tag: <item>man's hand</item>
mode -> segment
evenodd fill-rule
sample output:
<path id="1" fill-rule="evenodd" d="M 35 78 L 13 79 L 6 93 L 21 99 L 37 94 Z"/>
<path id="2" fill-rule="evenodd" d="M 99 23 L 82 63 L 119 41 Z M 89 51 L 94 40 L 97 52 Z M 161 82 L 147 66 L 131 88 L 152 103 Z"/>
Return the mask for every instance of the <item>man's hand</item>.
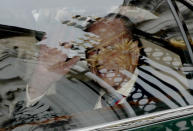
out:
<path id="1" fill-rule="evenodd" d="M 45 94 L 45 93 L 50 87 L 53 83 L 59 80 L 63 77 L 63 75 L 67 74 L 71 67 L 79 61 L 79 57 L 75 57 L 67 61 L 67 55 L 62 53 L 62 52 L 55 48 L 51 48 L 46 46 L 47 45 L 41 45 L 40 50 L 40 54 L 38 64 L 35 68 L 35 71 L 33 75 L 29 84 L 29 88 L 27 94 L 28 92 L 28 97 L 32 100 Z M 65 48 L 72 48 L 69 46 Z"/>

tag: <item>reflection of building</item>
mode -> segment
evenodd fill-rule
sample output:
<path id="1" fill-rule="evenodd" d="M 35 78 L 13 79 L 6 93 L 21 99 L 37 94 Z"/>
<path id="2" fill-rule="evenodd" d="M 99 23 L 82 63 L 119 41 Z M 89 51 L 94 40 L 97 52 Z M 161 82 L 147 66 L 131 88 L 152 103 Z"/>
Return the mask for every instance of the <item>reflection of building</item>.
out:
<path id="1" fill-rule="evenodd" d="M 29 71 L 27 71 L 27 67 L 25 65 L 25 60 L 27 59 L 32 61 L 32 62 L 36 59 L 38 51 L 36 47 L 35 48 L 35 43 L 38 42 L 36 38 L 40 39 L 43 35 L 43 33 L 30 30 L 26 29 L 8 26 L 2 25 L 0 25 L 0 99 L 1 97 L 0 106 L 0 122 L 2 125 L 2 122 L 10 117 L 11 114 L 13 110 L 14 106 L 18 101 L 19 100 L 24 100 L 24 92 L 26 87 L 26 83 L 27 82 L 23 81 L 29 79 Z"/>

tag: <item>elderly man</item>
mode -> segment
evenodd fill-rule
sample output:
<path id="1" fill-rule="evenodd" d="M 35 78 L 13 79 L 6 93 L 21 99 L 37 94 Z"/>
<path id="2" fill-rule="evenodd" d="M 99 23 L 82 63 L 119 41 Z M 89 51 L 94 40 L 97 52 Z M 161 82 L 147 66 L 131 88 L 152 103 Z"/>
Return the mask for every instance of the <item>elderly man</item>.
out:
<path id="1" fill-rule="evenodd" d="M 163 110 L 193 104 L 192 97 L 190 93 L 185 89 L 188 86 L 185 78 L 181 73 L 176 71 L 169 67 L 165 63 L 152 60 L 146 56 L 142 48 L 145 48 L 145 43 L 149 43 L 146 45 L 157 49 L 158 55 L 152 55 L 159 59 L 163 54 L 163 52 L 168 52 L 170 54 L 162 58 L 167 63 L 173 54 L 162 47 L 155 45 L 160 41 L 150 42 L 140 39 L 136 35 L 144 33 L 137 29 L 127 17 L 122 15 L 124 12 L 124 8 L 119 12 L 122 14 L 111 14 L 89 25 L 85 31 L 92 33 L 99 37 L 100 42 L 91 48 L 87 48 L 86 55 L 88 67 L 93 76 L 89 76 L 88 73 L 85 73 L 86 76 L 92 77 L 101 87 L 95 85 L 94 87 L 87 89 L 83 88 L 88 91 L 83 91 L 81 84 L 77 82 L 77 90 L 82 90 L 89 98 L 90 90 L 91 89 L 95 91 L 91 99 L 85 99 L 88 103 L 84 104 L 76 99 L 68 97 L 68 95 L 74 96 L 72 90 L 69 89 L 68 84 L 65 84 L 66 80 L 61 79 L 78 60 L 78 57 L 75 57 L 70 60 L 65 62 L 67 56 L 56 49 L 51 49 L 47 47 L 43 46 L 40 51 L 40 56 L 39 63 L 37 66 L 27 89 L 27 97 L 29 104 L 37 101 L 41 98 L 54 82 L 60 80 L 60 86 L 67 89 L 70 93 L 64 92 L 64 96 L 71 101 L 69 107 L 74 108 L 73 106 L 78 106 L 81 111 L 100 108 L 107 106 L 112 106 L 123 103 L 125 100 L 132 105 L 133 111 L 130 110 L 132 115 L 139 114 L 144 114 L 144 112 L 152 112 L 155 110 Z M 90 85 L 94 84 L 91 80 L 84 82 L 80 79 L 77 81 L 81 81 L 85 84 Z M 69 48 L 72 46 L 65 43 L 65 48 Z M 173 76 L 168 77 L 168 72 Z M 112 89 L 107 88 L 106 86 L 112 87 Z M 183 81 L 184 85 L 179 83 Z M 67 109 L 68 105 L 64 108 Z M 71 109 L 70 112 L 72 111 L 75 109 Z M 146 33 L 143 37 L 146 37 Z M 84 71 L 88 71 L 86 68 Z M 170 47 L 169 45 L 165 48 Z M 76 104 L 72 103 L 75 101 Z M 156 38 L 152 39 L 157 40 Z"/>
<path id="2" fill-rule="evenodd" d="M 154 15 L 144 21 L 135 17 L 132 18 L 127 12 L 127 9 L 124 5 L 119 11 L 111 14 L 87 26 L 85 31 L 95 35 L 98 39 L 98 43 L 86 49 L 85 53 L 87 57 L 83 60 L 77 56 L 70 59 L 67 58 L 68 54 L 65 54 L 55 48 L 51 48 L 44 45 L 41 46 L 39 59 L 32 76 L 27 86 L 26 92 L 27 100 L 27 106 L 26 110 L 22 110 L 17 116 L 23 118 L 28 111 L 28 115 L 33 114 L 38 114 L 38 111 L 34 113 L 31 109 L 36 108 L 38 101 L 50 106 L 53 111 L 60 115 L 69 115 L 79 112 L 84 112 L 96 109 L 107 108 L 109 111 L 103 114 L 99 112 L 96 113 L 96 117 L 91 116 L 86 119 L 89 113 L 81 117 L 75 116 L 76 120 L 83 124 L 82 126 L 92 125 L 97 123 L 107 122 L 133 116 L 146 114 L 149 113 L 193 104 L 192 94 L 187 90 L 191 90 L 183 73 L 178 69 L 182 66 L 179 56 L 175 54 L 175 50 L 171 48 L 170 43 L 158 37 L 160 33 L 163 38 L 165 32 L 162 34 L 160 27 L 150 28 L 148 26 L 159 23 L 158 17 Z M 133 7 L 133 5 L 137 5 L 141 1 L 133 1 L 129 4 L 126 0 L 124 4 L 134 8 L 129 8 L 130 12 L 139 11 L 148 11 L 144 9 L 147 9 L 155 13 L 157 9 L 165 12 L 158 7 L 142 9 Z M 120 104 L 123 104 L 123 111 L 125 116 L 121 115 L 121 111 L 116 111 L 113 108 Z M 74 45 L 70 43 L 63 43 L 62 46 L 67 49 L 73 48 Z M 112 107 L 112 110 L 111 110 L 106 107 Z M 168 18 L 173 17 L 170 14 Z M 165 18 L 164 15 L 159 17 Z M 171 30 L 166 30 L 170 33 Z M 170 47 L 170 52 L 167 47 Z M 146 33 L 142 31 L 147 31 Z M 168 44 L 167 46 L 163 44 Z"/>

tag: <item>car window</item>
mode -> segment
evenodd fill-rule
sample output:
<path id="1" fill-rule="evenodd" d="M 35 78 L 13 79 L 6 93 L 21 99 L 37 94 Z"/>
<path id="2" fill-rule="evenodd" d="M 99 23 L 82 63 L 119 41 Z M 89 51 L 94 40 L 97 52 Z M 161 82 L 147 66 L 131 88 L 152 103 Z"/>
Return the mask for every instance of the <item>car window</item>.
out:
<path id="1" fill-rule="evenodd" d="M 183 32 L 176 21 L 176 18 L 167 2 L 163 0 L 142 0 L 94 1 L 83 0 L 77 1 L 63 1 L 59 0 L 55 1 L 31 1 L 27 2 L 22 0 L 12 1 L 4 1 L 0 6 L 3 14 L 0 18 L 0 109 L 0 130 L 60 130 L 83 129 L 93 126 L 126 120 L 136 119 L 140 117 L 183 107 L 187 107 L 193 104 L 192 85 L 192 60 L 190 56 L 191 50 L 187 44 L 192 45 L 192 41 L 184 42 Z M 187 4 L 179 1 L 175 3 L 182 14 L 191 36 L 192 11 Z"/>

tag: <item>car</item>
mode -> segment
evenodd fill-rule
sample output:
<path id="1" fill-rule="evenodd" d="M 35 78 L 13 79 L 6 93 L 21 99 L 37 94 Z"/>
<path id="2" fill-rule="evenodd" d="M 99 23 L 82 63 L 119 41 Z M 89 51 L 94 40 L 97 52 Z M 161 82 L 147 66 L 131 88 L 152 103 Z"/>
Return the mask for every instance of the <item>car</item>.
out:
<path id="1" fill-rule="evenodd" d="M 193 86 L 192 88 L 193 71 L 192 62 L 193 64 L 192 40 L 193 2 L 189 0 L 130 0 L 104 1 L 100 0 L 96 1 L 81 0 L 77 1 L 58 0 L 52 1 L 48 0 L 34 1 L 15 0 L 15 1 L 3 0 L 0 6 L 2 14 L 0 17 L 0 131 L 11 130 L 16 131 L 27 130 L 73 130 L 77 131 L 96 130 L 126 130 L 130 131 L 153 130 L 164 130 L 168 131 L 185 130 L 192 130 L 193 96 Z"/>

